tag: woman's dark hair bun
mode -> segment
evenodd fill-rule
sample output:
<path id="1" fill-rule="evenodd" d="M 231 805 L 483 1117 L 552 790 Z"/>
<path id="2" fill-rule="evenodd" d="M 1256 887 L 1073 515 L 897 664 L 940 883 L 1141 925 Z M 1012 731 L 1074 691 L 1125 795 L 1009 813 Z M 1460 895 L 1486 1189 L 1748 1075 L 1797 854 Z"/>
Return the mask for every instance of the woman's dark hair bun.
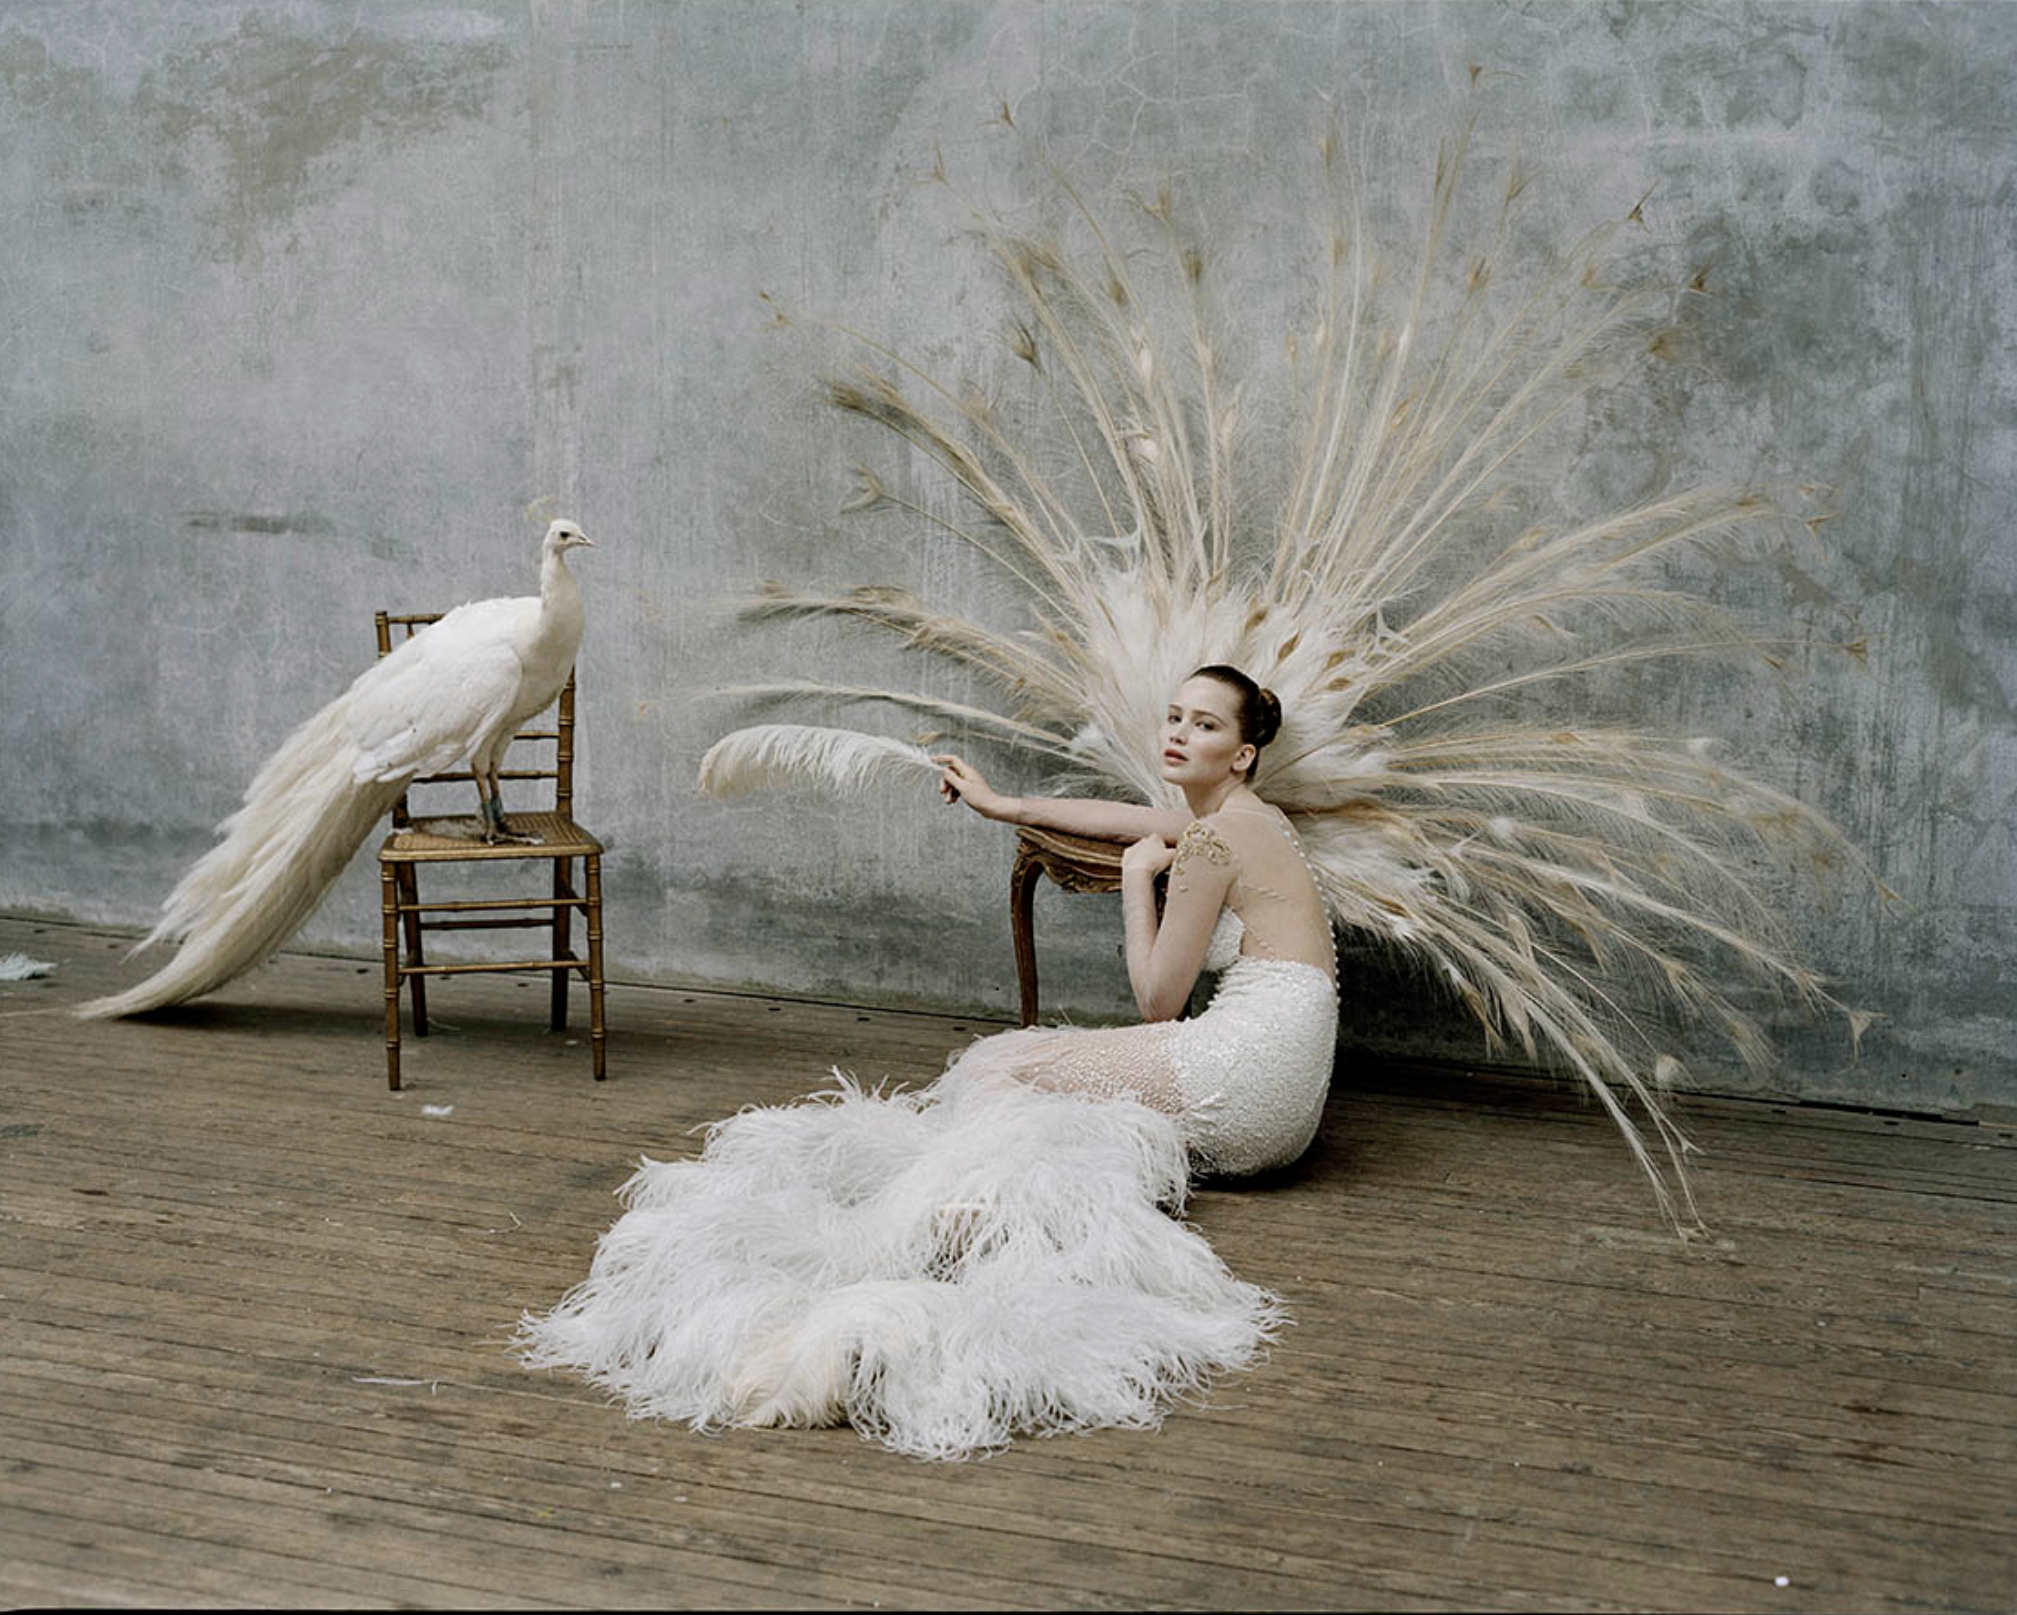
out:
<path id="1" fill-rule="evenodd" d="M 1258 720 L 1254 733 L 1247 737 L 1258 747 L 1265 746 L 1278 734 L 1282 720 L 1282 710 L 1280 700 L 1271 689 L 1261 687 L 1258 691 Z"/>

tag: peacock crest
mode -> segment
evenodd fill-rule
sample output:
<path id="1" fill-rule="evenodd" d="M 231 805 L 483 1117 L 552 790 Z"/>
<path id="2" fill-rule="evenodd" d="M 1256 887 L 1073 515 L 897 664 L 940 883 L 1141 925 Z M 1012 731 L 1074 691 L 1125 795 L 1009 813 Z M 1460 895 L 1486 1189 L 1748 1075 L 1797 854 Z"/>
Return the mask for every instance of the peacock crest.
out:
<path id="1" fill-rule="evenodd" d="M 1770 657 L 1767 646 L 1669 576 L 1664 560 L 1683 549 L 1776 540 L 1790 520 L 1774 502 L 1742 488 L 1693 487 L 1601 513 L 1570 512 L 1526 470 L 1540 437 L 1662 341 L 1686 285 L 1627 283 L 1613 270 L 1614 230 L 1601 228 L 1526 275 L 1508 269 L 1525 176 L 1513 169 L 1489 201 L 1486 244 L 1459 252 L 1451 231 L 1471 137 L 1468 124 L 1438 152 L 1420 244 L 1408 275 L 1390 274 L 1365 240 L 1337 132 L 1319 143 L 1326 212 L 1315 313 L 1288 340 L 1289 398 L 1251 401 L 1219 341 L 1212 269 L 1167 191 L 1133 201 L 1125 239 L 1052 169 L 1078 242 L 975 223 L 1018 306 L 1006 339 L 1036 407 L 1010 410 L 978 388 L 941 379 L 859 332 L 861 363 L 823 384 L 828 402 L 901 438 L 959 497 L 906 496 L 868 467 L 844 509 L 895 514 L 979 553 L 1013 585 L 1021 621 L 985 622 L 889 584 L 821 594 L 770 582 L 745 608 L 748 618 L 844 617 L 891 635 L 994 699 L 809 681 L 742 686 L 731 695 L 887 703 L 1025 755 L 1050 787 L 1182 805 L 1157 772 L 1157 725 L 1170 692 L 1199 664 L 1234 663 L 1276 691 L 1285 717 L 1255 786 L 1293 816 L 1337 925 L 1383 940 L 1445 982 L 1494 1041 L 1578 1075 L 1617 1122 L 1675 1222 L 1695 1220 L 1682 1159 L 1690 1145 L 1659 1099 L 1704 1031 L 1754 1064 L 1771 1052 L 1748 1004 L 1759 981 L 1810 1008 L 1840 1008 L 1798 953 L 1756 879 L 1758 866 L 1862 867 L 1840 833 L 1800 801 L 1722 766 L 1710 738 L 1681 739 L 1588 719 L 1588 675 L 1666 656 Z M 798 779 L 845 788 L 889 772 L 933 769 L 919 744 L 847 730 L 769 723 L 728 733 L 703 758 L 700 784 L 719 796 Z"/>

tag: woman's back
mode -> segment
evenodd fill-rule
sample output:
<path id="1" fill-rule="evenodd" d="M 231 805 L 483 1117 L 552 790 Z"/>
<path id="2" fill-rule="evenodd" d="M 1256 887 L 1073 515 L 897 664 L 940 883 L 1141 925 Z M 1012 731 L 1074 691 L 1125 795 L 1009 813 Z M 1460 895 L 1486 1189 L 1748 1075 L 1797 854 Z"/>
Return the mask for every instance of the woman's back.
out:
<path id="1" fill-rule="evenodd" d="M 1228 857 L 1234 872 L 1225 903 L 1239 918 L 1244 931 L 1243 956 L 1303 963 L 1324 972 L 1335 983 L 1335 950 L 1329 917 L 1303 848 L 1287 818 L 1279 809 L 1263 804 L 1257 807 L 1228 807 L 1195 822 L 1199 829 L 1186 834 L 1187 851 L 1172 870 L 1172 882 L 1183 880 L 1188 859 Z"/>

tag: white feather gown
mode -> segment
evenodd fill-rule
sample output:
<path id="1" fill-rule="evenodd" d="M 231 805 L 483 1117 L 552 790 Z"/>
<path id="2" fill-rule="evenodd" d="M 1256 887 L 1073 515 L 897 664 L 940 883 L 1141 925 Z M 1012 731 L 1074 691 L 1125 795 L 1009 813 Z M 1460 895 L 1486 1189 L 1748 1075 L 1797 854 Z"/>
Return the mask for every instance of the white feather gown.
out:
<path id="1" fill-rule="evenodd" d="M 1335 998 L 1322 971 L 1292 966 L 1323 983 L 1323 998 L 1226 990 L 1196 1020 L 1106 1031 L 1001 1034 L 969 1046 L 934 1085 L 916 1092 L 871 1093 L 837 1072 L 834 1088 L 789 1106 L 749 1109 L 714 1126 L 699 1160 L 644 1163 L 621 1191 L 629 1209 L 602 1238 L 589 1276 L 545 1316 L 522 1319 L 516 1349 L 529 1366 L 576 1370 L 620 1399 L 631 1416 L 679 1420 L 705 1431 L 740 1425 L 853 1424 L 861 1434 L 917 1457 L 960 1458 L 1001 1446 L 1017 1435 L 1158 1424 L 1172 1398 L 1200 1392 L 1212 1374 L 1249 1365 L 1284 1319 L 1275 1296 L 1232 1275 L 1200 1234 L 1181 1223 L 1195 1120 L 1132 1099 L 1046 1089 L 1011 1075 L 1044 1038 L 1189 1040 L 1204 1048 L 1238 1045 L 1279 1057 L 1282 1013 L 1335 1025 Z M 1305 1076 L 1319 1103 L 1330 1072 L 1328 1035 Z"/>

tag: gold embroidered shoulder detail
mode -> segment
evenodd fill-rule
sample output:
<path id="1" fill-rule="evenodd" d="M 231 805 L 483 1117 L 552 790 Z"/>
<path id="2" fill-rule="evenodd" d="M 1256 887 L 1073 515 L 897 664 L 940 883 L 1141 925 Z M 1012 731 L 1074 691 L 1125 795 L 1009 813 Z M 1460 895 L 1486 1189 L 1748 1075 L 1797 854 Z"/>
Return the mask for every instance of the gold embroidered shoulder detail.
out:
<path id="1" fill-rule="evenodd" d="M 1180 874 L 1193 857 L 1202 856 L 1215 865 L 1230 866 L 1234 861 L 1231 849 L 1212 827 L 1201 819 L 1194 819 L 1188 824 L 1178 840 L 1172 864 L 1172 876 Z"/>

